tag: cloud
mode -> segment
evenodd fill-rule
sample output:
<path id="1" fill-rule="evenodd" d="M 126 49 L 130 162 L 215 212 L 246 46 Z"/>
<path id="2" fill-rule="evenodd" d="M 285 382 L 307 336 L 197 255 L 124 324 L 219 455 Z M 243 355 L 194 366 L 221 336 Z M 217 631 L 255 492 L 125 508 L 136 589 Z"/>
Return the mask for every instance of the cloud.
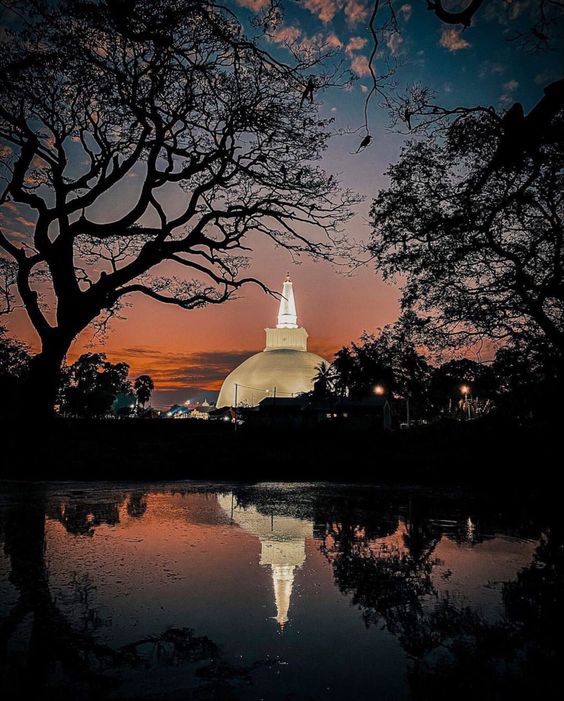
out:
<path id="1" fill-rule="evenodd" d="M 298 27 L 292 26 L 282 26 L 269 35 L 269 39 L 275 43 L 287 45 L 295 43 L 301 37 L 301 31 Z"/>
<path id="2" fill-rule="evenodd" d="M 327 23 L 333 20 L 337 13 L 343 10 L 349 26 L 353 26 L 365 20 L 368 16 L 368 9 L 364 0 L 302 0 L 302 4 L 311 12 L 317 16 L 322 22 Z"/>
<path id="3" fill-rule="evenodd" d="M 368 76 L 370 75 L 370 69 L 368 60 L 366 56 L 362 55 L 355 55 L 351 62 L 351 68 L 359 77 Z"/>
<path id="4" fill-rule="evenodd" d="M 507 66 L 503 64 L 486 60 L 480 64 L 479 78 L 485 77 L 489 75 L 501 75 L 507 70 Z"/>
<path id="5" fill-rule="evenodd" d="M 304 6 L 311 12 L 317 16 L 322 21 L 326 23 L 332 20 L 340 8 L 340 2 L 337 0 L 303 0 Z"/>
<path id="6" fill-rule="evenodd" d="M 365 4 L 357 0 L 347 0 L 345 6 L 345 15 L 349 24 L 350 25 L 354 25 L 366 19 L 368 15 L 368 10 Z"/>
<path id="7" fill-rule="evenodd" d="M 407 22 L 411 18 L 412 12 L 412 6 L 409 4 L 403 4 L 399 9 L 399 11 L 402 15 L 404 20 Z"/>
<path id="8" fill-rule="evenodd" d="M 500 98 L 500 104 L 505 107 L 512 103 L 514 98 L 513 94 L 519 86 L 519 82 L 513 79 L 508 81 L 502 85 L 502 94 Z"/>
<path id="9" fill-rule="evenodd" d="M 351 37 L 345 48 L 346 53 L 350 56 L 352 56 L 353 52 L 361 50 L 367 43 L 367 39 L 362 37 L 355 36 Z"/>
<path id="10" fill-rule="evenodd" d="M 32 221 L 27 219 L 22 216 L 18 216 L 14 219 L 23 226 L 27 228 L 34 228 L 36 223 Z"/>
<path id="11" fill-rule="evenodd" d="M 342 47 L 342 43 L 340 39 L 335 35 L 337 34 L 332 33 L 327 36 L 325 40 L 325 43 L 332 48 L 340 48 Z"/>
<path id="12" fill-rule="evenodd" d="M 449 28 L 443 27 L 439 43 L 443 47 L 452 52 L 467 48 L 471 46 L 467 40 L 460 36 L 461 29 Z"/>
<path id="13" fill-rule="evenodd" d="M 237 4 L 241 6 L 252 10 L 257 12 L 265 8 L 270 4 L 270 0 L 236 0 Z"/>
<path id="14" fill-rule="evenodd" d="M 387 35 L 386 44 L 392 55 L 396 55 L 400 46 L 403 42 L 403 38 L 401 36 L 398 32 L 392 32 Z"/>
<path id="15" fill-rule="evenodd" d="M 503 90 L 509 92 L 513 92 L 517 89 L 519 85 L 518 81 L 517 81 L 513 79 L 502 85 Z"/>
<path id="16" fill-rule="evenodd" d="M 535 75 L 534 81 L 536 85 L 546 85 L 557 79 L 556 78 L 556 74 L 553 70 L 549 70 L 542 72 Z"/>
<path id="17" fill-rule="evenodd" d="M 119 351 L 107 352 L 108 357 L 114 362 L 118 360 L 126 362 L 130 365 L 130 376 L 134 377 L 139 374 L 149 374 L 153 379 L 157 388 L 162 391 L 178 390 L 189 386 L 212 390 L 218 390 L 227 375 L 244 360 L 256 351 L 214 351 L 183 353 L 170 353 L 143 347 L 128 347 Z"/>

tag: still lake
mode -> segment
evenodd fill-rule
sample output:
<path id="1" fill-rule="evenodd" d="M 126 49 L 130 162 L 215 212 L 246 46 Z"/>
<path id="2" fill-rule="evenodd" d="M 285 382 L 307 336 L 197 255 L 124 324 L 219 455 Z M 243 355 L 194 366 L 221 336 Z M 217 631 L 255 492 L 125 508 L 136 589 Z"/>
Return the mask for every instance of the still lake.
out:
<path id="1" fill-rule="evenodd" d="M 1 692 L 36 699 L 233 699 L 314 700 L 510 698 L 528 690 L 550 697 L 561 644 L 552 644 L 562 606 L 562 528 L 520 506 L 454 491 L 318 483 L 241 485 L 176 482 L 159 484 L 58 483 L 28 486 L 5 483 L 0 488 L 0 541 Z"/>

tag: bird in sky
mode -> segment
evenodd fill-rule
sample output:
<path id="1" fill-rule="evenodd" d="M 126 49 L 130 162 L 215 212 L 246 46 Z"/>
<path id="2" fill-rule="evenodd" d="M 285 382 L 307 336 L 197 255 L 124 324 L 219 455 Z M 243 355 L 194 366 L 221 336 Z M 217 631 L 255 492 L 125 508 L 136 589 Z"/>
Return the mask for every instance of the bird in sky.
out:
<path id="1" fill-rule="evenodd" d="M 366 148 L 371 142 L 372 138 L 370 134 L 367 134 L 362 140 L 357 150 L 350 155 L 355 155 Z"/>
<path id="2" fill-rule="evenodd" d="M 309 98 L 310 102 L 313 103 L 313 96 L 315 88 L 315 84 L 313 79 L 314 78 L 310 77 L 302 95 L 301 101 L 299 106 L 302 107 L 305 101 L 305 100 Z"/>

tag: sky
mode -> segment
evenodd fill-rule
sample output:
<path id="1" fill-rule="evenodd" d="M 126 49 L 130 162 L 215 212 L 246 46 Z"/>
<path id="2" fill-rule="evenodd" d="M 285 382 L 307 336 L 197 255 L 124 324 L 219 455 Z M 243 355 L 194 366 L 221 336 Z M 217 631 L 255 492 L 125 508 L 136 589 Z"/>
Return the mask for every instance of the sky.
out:
<path id="1" fill-rule="evenodd" d="M 564 73 L 563 51 L 536 53 L 521 49 L 511 37 L 518 28 L 527 25 L 536 0 L 486 0 L 471 27 L 462 32 L 458 27 L 444 25 L 428 10 L 426 1 L 394 2 L 400 32 L 384 32 L 376 57 L 376 70 L 383 70 L 390 61 L 397 64 L 395 79 L 400 87 L 419 82 L 432 88 L 443 105 L 493 105 L 501 110 L 520 100 L 527 112 L 542 96 L 542 88 Z M 94 336 L 89 328 L 77 338 L 67 359 L 71 362 L 84 351 L 104 351 L 111 360 L 129 362 L 132 377 L 148 372 L 157 384 L 153 403 L 160 408 L 191 399 L 214 398 L 224 377 L 247 356 L 264 348 L 264 327 L 275 326 L 278 302 L 255 287 L 246 286 L 234 301 L 190 312 L 132 295 L 120 318 L 114 321 L 105 340 Z M 303 258 L 296 266 L 287 253 L 258 240 L 255 247 L 250 272 L 279 291 L 288 271 L 294 283 L 299 323 L 309 331 L 309 349 L 330 360 L 335 351 L 359 337 L 363 331 L 373 332 L 398 318 L 398 287 L 384 281 L 371 263 L 348 275 L 330 264 Z M 357 78 L 349 89 L 331 89 L 316 96 L 321 114 L 334 117 L 336 129 L 354 130 L 364 124 L 363 105 L 370 85 L 367 60 L 372 47 L 368 26 L 370 0 L 282 0 L 283 19 L 268 42 L 268 49 L 281 58 L 290 58 L 283 44 L 289 39 L 307 42 L 320 37 L 332 44 Z M 369 125 L 373 140 L 369 148 L 354 155 L 363 133 L 334 136 L 321 164 L 327 171 L 338 174 L 342 183 L 365 197 L 346 229 L 351 240 L 367 241 L 370 231 L 368 215 L 372 198 L 386 185 L 386 167 L 397 159 L 405 137 L 389 130 L 386 112 L 373 100 L 369 112 Z M 22 309 L 17 309 L 5 323 L 10 333 L 38 350 L 38 340 Z M 252 16 L 268 4 L 268 0 L 227 0 L 250 32 Z M 26 211 L 14 209 L 1 215 L 0 224 L 25 232 L 31 223 Z M 121 192 L 118 201 L 103 203 L 109 212 L 127 200 L 127 192 Z M 173 193 L 168 204 L 174 209 Z"/>

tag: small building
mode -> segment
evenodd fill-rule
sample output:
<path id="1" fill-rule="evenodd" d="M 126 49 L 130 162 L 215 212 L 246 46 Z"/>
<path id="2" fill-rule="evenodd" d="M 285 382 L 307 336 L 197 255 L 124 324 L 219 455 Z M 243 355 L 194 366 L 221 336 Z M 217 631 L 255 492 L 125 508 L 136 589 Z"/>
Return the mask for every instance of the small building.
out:
<path id="1" fill-rule="evenodd" d="M 353 427 L 366 428 L 374 427 L 386 430 L 390 429 L 392 424 L 391 408 L 387 398 L 380 396 L 372 396 L 358 399 L 344 398 L 335 398 L 315 399 L 306 394 L 293 398 L 280 398 L 270 397 L 263 399 L 260 403 L 257 411 L 249 411 L 245 412 L 247 420 L 251 423 L 266 425 L 280 425 L 297 427 L 313 426 L 335 422 Z"/>
<path id="2" fill-rule="evenodd" d="M 188 418 L 192 419 L 207 420 L 210 418 L 210 412 L 214 410 L 215 406 L 209 403 L 204 398 L 203 402 L 192 407 L 190 412 Z"/>

